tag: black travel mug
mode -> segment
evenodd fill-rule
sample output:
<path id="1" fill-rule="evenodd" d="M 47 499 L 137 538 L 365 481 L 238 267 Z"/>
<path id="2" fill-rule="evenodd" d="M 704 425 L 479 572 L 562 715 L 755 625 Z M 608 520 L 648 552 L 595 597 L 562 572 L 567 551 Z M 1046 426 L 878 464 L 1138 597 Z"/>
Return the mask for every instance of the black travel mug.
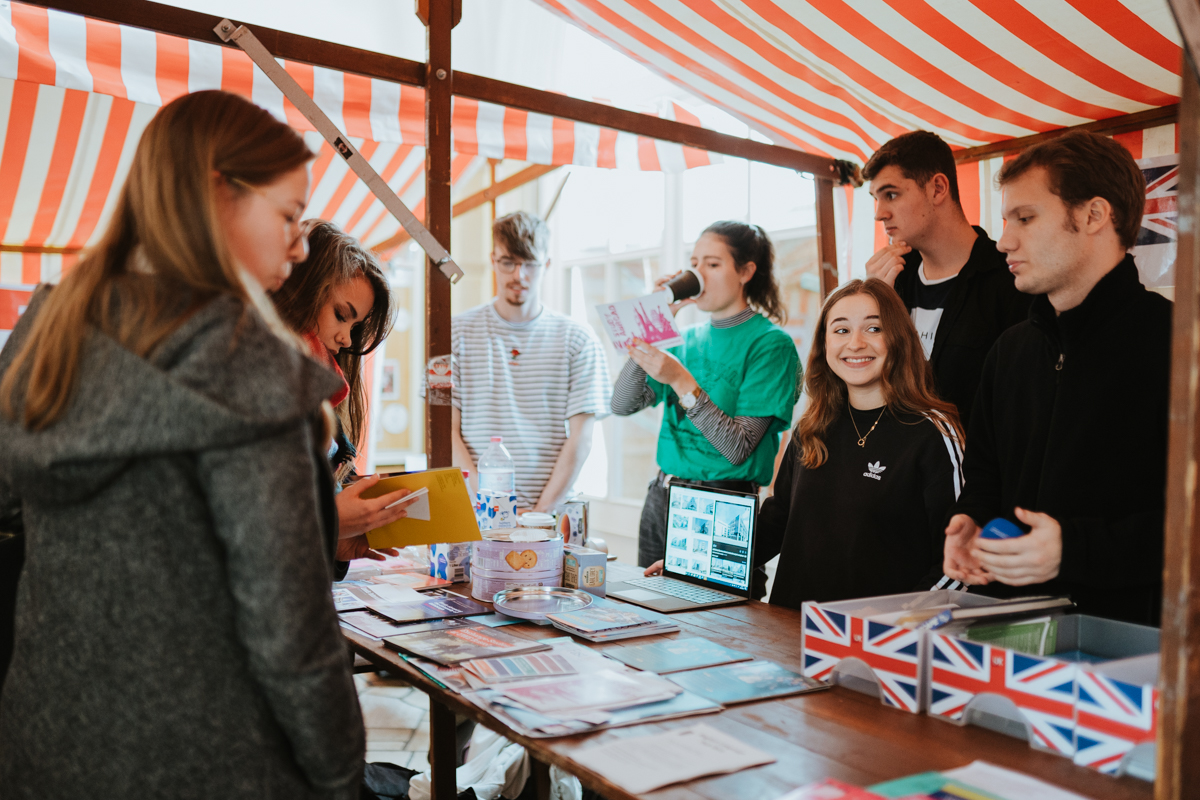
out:
<path id="1" fill-rule="evenodd" d="M 664 288 L 672 293 L 672 303 L 695 297 L 702 293 L 704 289 L 703 279 L 697 271 L 689 267 L 685 269 L 666 283 Z"/>

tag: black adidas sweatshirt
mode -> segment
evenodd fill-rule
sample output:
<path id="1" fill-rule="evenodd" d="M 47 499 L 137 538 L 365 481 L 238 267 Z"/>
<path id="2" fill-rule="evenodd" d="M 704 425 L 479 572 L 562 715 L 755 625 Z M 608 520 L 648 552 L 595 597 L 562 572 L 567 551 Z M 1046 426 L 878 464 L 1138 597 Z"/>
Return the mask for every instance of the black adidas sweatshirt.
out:
<path id="1" fill-rule="evenodd" d="M 1066 592 L 1076 601 L 1080 613 L 1158 625 L 1161 607 L 1172 310 L 1170 301 L 1142 287 L 1133 258 L 1128 256 L 1100 281 L 1080 305 L 1057 316 L 1045 295 L 1034 298 L 1029 319 L 1002 334 L 986 360 L 967 436 L 964 492 L 954 512 L 968 514 L 981 525 L 997 515 L 1012 519 L 1014 506 L 1049 514 L 1063 526 L 1063 551 L 1059 577 L 1047 583 L 1020 588 L 991 583 L 979 591 L 1001 597 Z"/>
<path id="2" fill-rule="evenodd" d="M 879 423 L 861 448 L 857 443 L 859 436 L 845 411 L 824 436 L 830 457 L 821 467 L 809 470 L 798 462 L 799 444 L 794 435 L 780 463 L 773 496 L 765 501 L 760 512 L 755 561 L 761 565 L 778 553 L 780 557 L 770 602 L 797 609 L 805 600 L 828 601 L 932 589 L 942 578 L 945 522 L 962 484 L 958 444 L 941 434 L 930 419 L 913 415 L 896 416 L 879 409 L 853 412 L 858 431 L 866 433 L 878 417 Z"/>

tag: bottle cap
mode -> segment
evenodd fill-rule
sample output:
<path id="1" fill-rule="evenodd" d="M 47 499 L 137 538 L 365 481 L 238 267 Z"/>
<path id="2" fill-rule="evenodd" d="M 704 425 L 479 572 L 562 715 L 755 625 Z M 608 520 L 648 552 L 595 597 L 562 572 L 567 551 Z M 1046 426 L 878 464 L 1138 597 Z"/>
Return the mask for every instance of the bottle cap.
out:
<path id="1" fill-rule="evenodd" d="M 501 436 L 492 436 L 490 440 L 492 442 L 501 442 L 503 441 L 503 437 Z"/>

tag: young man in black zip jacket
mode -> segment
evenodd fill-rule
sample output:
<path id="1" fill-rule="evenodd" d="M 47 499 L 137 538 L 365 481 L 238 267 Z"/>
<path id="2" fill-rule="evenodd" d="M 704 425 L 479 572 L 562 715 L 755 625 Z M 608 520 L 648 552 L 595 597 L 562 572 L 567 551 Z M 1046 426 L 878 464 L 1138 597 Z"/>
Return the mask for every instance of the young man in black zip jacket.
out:
<path id="1" fill-rule="evenodd" d="M 996 245 L 982 228 L 970 225 L 961 206 L 954 155 L 947 144 L 930 131 L 913 131 L 887 142 L 868 161 L 863 171 L 876 202 L 875 219 L 883 223 L 890 242 L 866 263 L 867 276 L 880 278 L 893 286 L 911 314 L 933 372 L 939 396 L 957 406 L 963 425 L 967 427 L 986 354 L 1002 332 L 1027 318 L 1030 297 L 1019 292 Z"/>
<path id="2" fill-rule="evenodd" d="M 1172 303 L 1142 286 L 1132 257 L 1127 254 L 1139 230 L 1145 195 L 1144 177 L 1128 152 L 1112 140 L 1090 133 L 1072 133 L 1028 149 L 1000 171 L 1006 228 L 999 242 L 1019 290 L 1035 295 L 1029 320 L 1006 331 L 988 355 L 967 436 L 964 488 L 946 533 L 945 574 L 968 583 L 987 584 L 982 593 L 1006 596 L 1069 593 L 1082 613 L 1158 625 L 1161 603 Z M 994 541 L 978 537 L 979 526 L 998 516 L 1012 519 L 1030 533 L 1018 538 Z"/>

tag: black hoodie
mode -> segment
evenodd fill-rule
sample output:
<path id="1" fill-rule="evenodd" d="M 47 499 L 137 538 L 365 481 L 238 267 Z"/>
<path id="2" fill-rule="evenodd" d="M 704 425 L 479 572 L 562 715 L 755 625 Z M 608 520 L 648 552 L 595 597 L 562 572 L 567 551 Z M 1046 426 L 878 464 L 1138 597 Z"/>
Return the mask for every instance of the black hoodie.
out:
<path id="1" fill-rule="evenodd" d="M 1027 319 L 1031 297 L 1018 291 L 1007 268 L 1006 259 L 983 229 L 975 226 L 978 236 L 967 262 L 954 280 L 936 333 L 930 360 L 939 396 L 957 406 L 963 426 L 969 429 L 969 420 L 985 357 L 1002 332 Z M 916 301 L 917 273 L 922 261 L 920 253 L 914 250 L 904 257 L 905 269 L 895 278 L 895 289 L 910 312 Z"/>
<path id="2" fill-rule="evenodd" d="M 1063 549 L 1059 576 L 1044 584 L 1022 587 L 991 583 L 981 591 L 999 596 L 1068 593 L 1083 613 L 1157 625 L 1161 604 L 1172 310 L 1170 301 L 1142 287 L 1132 256 L 1128 256 L 1099 281 L 1080 305 L 1057 316 L 1046 295 L 1034 298 L 1029 320 L 1006 331 L 988 354 L 966 442 L 964 490 L 955 509 L 982 524 L 999 515 L 1015 521 L 1014 506 L 1049 514 L 1062 525 Z"/>

